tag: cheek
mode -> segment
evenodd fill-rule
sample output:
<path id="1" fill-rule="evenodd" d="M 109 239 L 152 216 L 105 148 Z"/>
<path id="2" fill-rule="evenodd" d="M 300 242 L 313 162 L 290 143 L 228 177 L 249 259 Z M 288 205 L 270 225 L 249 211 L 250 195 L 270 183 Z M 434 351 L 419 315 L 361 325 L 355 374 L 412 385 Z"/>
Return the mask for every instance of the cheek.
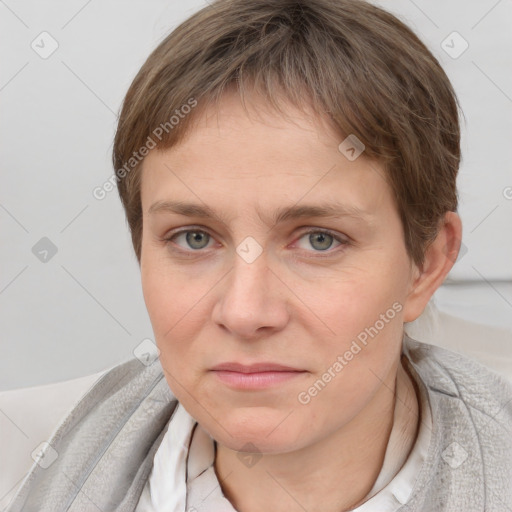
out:
<path id="1" fill-rule="evenodd" d="M 377 385 L 379 379 L 386 375 L 400 351 L 403 325 L 403 297 L 400 276 L 394 276 L 388 272 L 382 272 L 382 266 L 379 272 L 354 273 L 354 278 L 343 280 L 328 286 L 322 285 L 322 304 L 319 315 L 323 323 L 330 330 L 324 337 L 317 353 L 321 375 L 331 369 L 331 375 L 325 375 L 325 380 L 329 380 L 329 390 L 324 396 L 326 407 L 330 399 L 336 400 L 335 393 L 331 396 L 335 389 L 346 396 L 362 397 Z"/>
<path id="2" fill-rule="evenodd" d="M 182 361 L 185 356 L 186 345 L 179 341 L 187 336 L 180 332 L 187 323 L 182 320 L 187 318 L 187 301 L 184 295 L 182 284 L 168 274 L 160 271 L 157 265 L 153 265 L 147 258 L 143 267 L 141 264 L 141 279 L 144 299 L 157 345 L 160 351 L 160 361 L 166 373 L 166 378 L 174 375 L 179 382 L 182 378 L 180 366 L 175 364 L 177 360 Z M 175 392 L 175 385 L 170 387 Z"/>
<path id="3" fill-rule="evenodd" d="M 141 261 L 141 279 L 143 295 L 148 313 L 156 336 L 162 340 L 164 337 L 171 336 L 175 329 L 182 328 L 184 324 L 180 320 L 189 315 L 193 316 L 195 312 L 194 304 L 198 306 L 201 290 L 198 290 L 196 282 L 192 285 L 180 271 L 173 268 L 165 258 L 156 254 L 156 251 L 146 250 Z"/>
<path id="4" fill-rule="evenodd" d="M 323 337 L 322 341 L 315 348 L 315 373 L 308 382 L 308 386 L 302 389 L 304 402 L 310 400 L 304 407 L 304 413 L 318 416 L 318 421 L 324 421 L 331 426 L 340 421 L 344 422 L 357 413 L 382 385 L 399 356 L 403 329 L 402 314 L 403 305 L 397 299 L 399 293 L 390 289 L 386 279 L 382 279 L 380 287 L 373 279 L 357 281 L 357 286 L 340 286 L 329 290 L 320 316 L 333 332 Z M 330 410 L 333 403 L 337 403 L 344 409 L 339 415 L 325 416 L 324 411 Z"/>
<path id="5" fill-rule="evenodd" d="M 190 382 L 198 370 L 194 368 L 194 362 L 202 361 L 199 353 L 200 349 L 196 340 L 200 340 L 200 331 L 204 328 L 207 304 L 204 299 L 208 289 L 208 283 L 200 279 L 192 283 L 182 274 L 160 258 L 152 258 L 146 253 L 146 257 L 141 266 L 141 278 L 144 299 L 154 334 L 156 343 L 160 351 L 160 360 L 163 367 L 180 381 L 184 380 Z M 176 386 L 172 386 L 173 392 Z"/>
<path id="6" fill-rule="evenodd" d="M 309 294 L 310 300 L 314 305 L 311 309 L 318 312 L 318 316 L 322 320 L 332 336 L 346 340 L 355 337 L 366 328 L 373 325 L 384 315 L 386 320 L 395 320 L 398 315 L 404 296 L 399 274 L 394 276 L 391 269 L 387 272 L 374 272 L 365 268 L 344 277 L 335 281 L 324 281 L 316 288 L 315 299 Z M 385 324 L 398 323 L 394 321 Z"/>

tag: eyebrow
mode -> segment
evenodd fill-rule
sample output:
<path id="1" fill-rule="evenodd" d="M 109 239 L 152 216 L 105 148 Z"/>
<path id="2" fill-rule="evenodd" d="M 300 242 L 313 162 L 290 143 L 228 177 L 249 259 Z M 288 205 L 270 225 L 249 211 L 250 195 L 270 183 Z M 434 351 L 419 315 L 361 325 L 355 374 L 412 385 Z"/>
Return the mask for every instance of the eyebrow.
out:
<path id="1" fill-rule="evenodd" d="M 368 224 L 373 216 L 367 212 L 351 205 L 334 204 L 323 204 L 321 205 L 295 205 L 288 207 L 283 207 L 276 210 L 267 223 L 272 224 L 278 224 L 290 220 L 309 217 L 322 218 L 329 218 L 350 217 Z M 209 218 L 217 218 L 226 224 L 226 219 L 211 208 L 206 205 L 195 204 L 178 201 L 158 201 L 150 206 L 148 210 L 148 214 L 152 214 L 162 212 L 173 213 L 190 217 Z M 259 217 L 264 220 L 262 214 L 258 211 Z"/>

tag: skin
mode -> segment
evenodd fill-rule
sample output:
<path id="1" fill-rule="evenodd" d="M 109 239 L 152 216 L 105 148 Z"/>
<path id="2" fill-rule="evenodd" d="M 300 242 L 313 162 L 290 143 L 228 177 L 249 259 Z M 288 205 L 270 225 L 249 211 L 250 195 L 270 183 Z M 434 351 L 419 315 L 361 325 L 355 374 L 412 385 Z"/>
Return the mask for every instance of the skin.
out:
<path id="1" fill-rule="evenodd" d="M 396 393 L 415 393 L 410 377 L 399 369 L 404 322 L 416 320 L 451 268 L 459 251 L 462 227 L 458 214 L 448 211 L 421 270 L 412 263 L 406 251 L 401 222 L 382 168 L 362 155 L 350 162 L 337 148 L 342 139 L 324 119 L 287 107 L 288 118 L 266 109 L 264 101 L 254 96 L 247 114 L 236 95 L 226 94 L 217 110 L 204 110 L 183 142 L 167 150 L 154 150 L 144 159 L 142 181 L 143 233 L 140 265 L 143 292 L 167 382 L 182 405 L 217 442 L 215 469 L 225 495 L 240 512 L 317 510 L 320 503 L 324 512 L 347 510 L 364 500 L 380 471 L 393 420 Z M 234 390 L 219 380 L 210 368 L 226 360 L 244 363 L 271 361 L 306 371 L 289 381 L 263 390 Z M 366 328 L 374 325 L 396 302 L 402 307 L 307 405 L 299 402 L 297 396 L 311 387 Z M 367 213 L 367 223 L 350 216 L 293 218 L 275 225 L 269 215 L 281 206 L 320 205 L 328 202 L 358 207 Z M 165 210 L 149 212 L 154 202 L 176 200 L 209 206 L 217 212 L 213 218 L 179 215 Z M 250 264 L 235 251 L 247 236 L 254 237 L 263 252 Z M 323 239 L 307 234 L 306 230 L 330 229 L 345 245 L 328 235 Z M 170 239 L 178 228 L 204 232 L 187 243 L 186 232 Z M 239 452 L 257 453 L 256 464 L 246 464 Z M 411 422 L 417 423 L 417 402 L 408 412 Z"/>

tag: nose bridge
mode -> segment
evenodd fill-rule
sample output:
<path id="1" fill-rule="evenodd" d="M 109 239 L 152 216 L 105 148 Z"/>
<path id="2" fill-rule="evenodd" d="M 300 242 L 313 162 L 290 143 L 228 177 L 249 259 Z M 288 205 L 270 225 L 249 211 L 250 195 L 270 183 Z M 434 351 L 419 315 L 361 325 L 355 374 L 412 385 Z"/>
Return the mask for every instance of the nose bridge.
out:
<path id="1" fill-rule="evenodd" d="M 233 260 L 233 268 L 228 279 L 228 283 L 226 293 L 232 296 L 240 306 L 248 306 L 261 307 L 264 303 L 269 301 L 270 287 L 268 282 L 270 271 L 268 267 L 268 254 L 261 249 L 260 254 L 256 254 L 254 246 L 251 246 L 251 242 L 242 242 L 236 249 L 236 254 Z"/>
<path id="2" fill-rule="evenodd" d="M 270 261 L 270 256 L 265 231 L 259 224 L 254 229 L 254 220 L 250 224 L 252 231 L 257 230 L 257 234 L 258 240 L 249 234 L 250 232 L 246 225 L 242 226 L 237 226 L 239 239 L 239 243 L 235 247 L 236 254 L 233 255 L 233 268 L 228 280 L 230 284 L 231 291 L 240 296 L 249 295 L 243 300 L 246 300 L 251 297 L 257 302 L 264 299 L 264 295 L 269 292 L 266 285 L 270 272 L 268 268 Z M 244 220 L 239 220 L 242 224 Z"/>
<path id="3" fill-rule="evenodd" d="M 281 293 L 273 282 L 275 278 L 269 267 L 269 260 L 268 255 L 255 240 L 249 240 L 245 239 L 237 246 L 233 261 L 233 268 L 226 277 L 217 306 L 215 318 L 216 322 L 223 325 L 235 334 L 245 337 L 252 337 L 261 327 L 272 328 L 281 328 L 286 321 L 286 305 Z"/>

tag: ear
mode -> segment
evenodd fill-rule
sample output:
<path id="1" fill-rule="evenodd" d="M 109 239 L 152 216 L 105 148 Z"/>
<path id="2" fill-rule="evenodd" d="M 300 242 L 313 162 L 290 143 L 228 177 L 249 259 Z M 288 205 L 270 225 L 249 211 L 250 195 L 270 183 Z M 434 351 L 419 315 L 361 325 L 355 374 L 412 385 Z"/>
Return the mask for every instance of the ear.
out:
<path id="1" fill-rule="evenodd" d="M 462 230 L 462 224 L 459 215 L 454 212 L 447 212 L 441 222 L 441 226 L 435 240 L 427 247 L 424 263 L 420 268 L 413 264 L 414 271 L 411 275 L 410 290 L 404 305 L 403 322 L 412 322 L 420 316 L 432 296 L 442 283 L 456 261 L 461 246 Z"/>

